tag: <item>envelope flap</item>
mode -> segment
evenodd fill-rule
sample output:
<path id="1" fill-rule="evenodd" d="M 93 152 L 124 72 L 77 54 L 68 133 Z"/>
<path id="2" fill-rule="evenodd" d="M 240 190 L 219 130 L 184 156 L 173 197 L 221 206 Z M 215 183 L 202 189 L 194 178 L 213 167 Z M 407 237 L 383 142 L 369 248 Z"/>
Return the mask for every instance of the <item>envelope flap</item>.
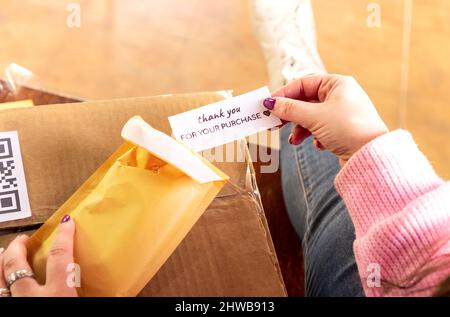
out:
<path id="1" fill-rule="evenodd" d="M 153 128 L 140 117 L 137 116 L 130 119 L 123 128 L 121 134 L 124 139 L 132 143 L 145 149 L 162 160 L 173 165 L 187 175 L 201 184 L 216 181 L 221 181 L 227 179 L 217 173 L 205 162 L 203 158 L 169 136 Z"/>

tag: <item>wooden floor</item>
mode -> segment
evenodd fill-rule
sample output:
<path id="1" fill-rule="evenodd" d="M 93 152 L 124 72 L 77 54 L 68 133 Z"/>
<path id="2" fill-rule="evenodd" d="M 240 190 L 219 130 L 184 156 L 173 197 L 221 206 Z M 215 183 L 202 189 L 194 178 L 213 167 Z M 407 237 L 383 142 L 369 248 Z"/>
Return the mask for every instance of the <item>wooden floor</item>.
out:
<path id="1" fill-rule="evenodd" d="M 325 0 L 314 0 L 313 5 L 315 11 L 318 33 L 319 50 L 329 71 L 350 74 L 356 77 L 372 98 L 382 116 L 391 128 L 403 127 L 411 131 L 420 147 L 426 154 L 442 177 L 450 179 L 450 92 L 450 22 L 450 2 L 443 0 L 417 1 L 407 0 L 382 0 L 372 1 L 380 4 L 381 12 L 381 28 L 368 28 L 366 21 L 369 14 L 366 10 L 368 1 L 352 0 L 329 1 Z M 408 39 L 408 12 L 412 12 L 409 41 L 403 41 Z"/>
<path id="2" fill-rule="evenodd" d="M 237 92 L 243 92 L 265 84 L 266 72 L 259 48 L 253 37 L 245 1 L 227 0 L 163 0 L 83 0 L 73 1 L 51 0 L 34 0 L 16 1 L 0 0 L 0 67 L 10 61 L 22 64 L 37 74 L 45 86 L 89 99 L 109 98 L 210 90 L 218 90 L 232 88 Z M 66 3 L 79 2 L 81 10 L 81 28 L 70 28 L 66 26 L 66 19 L 69 14 L 66 10 Z"/>
<path id="3" fill-rule="evenodd" d="M 89 99 L 97 99 L 222 89 L 232 89 L 239 93 L 261 86 L 267 81 L 265 66 L 261 53 L 252 33 L 247 0 L 145 0 L 78 0 L 81 10 L 81 28 L 70 28 L 66 26 L 67 15 L 66 4 L 76 1 L 48 0 L 32 0 L 16 1 L 0 0 L 0 68 L 13 61 L 31 69 L 38 77 L 39 83 L 44 87 Z M 450 147 L 448 140 L 450 133 L 450 95 L 447 88 L 450 84 L 450 2 L 443 0 L 416 1 L 410 0 L 376 0 L 381 9 L 381 28 L 369 28 L 366 21 L 369 14 L 366 9 L 368 1 L 358 0 L 313 0 L 317 26 L 319 49 L 329 72 L 352 74 L 368 91 L 390 128 L 407 127 L 443 177 L 450 178 Z M 405 44 L 405 8 L 412 2 L 412 22 L 409 45 Z"/>

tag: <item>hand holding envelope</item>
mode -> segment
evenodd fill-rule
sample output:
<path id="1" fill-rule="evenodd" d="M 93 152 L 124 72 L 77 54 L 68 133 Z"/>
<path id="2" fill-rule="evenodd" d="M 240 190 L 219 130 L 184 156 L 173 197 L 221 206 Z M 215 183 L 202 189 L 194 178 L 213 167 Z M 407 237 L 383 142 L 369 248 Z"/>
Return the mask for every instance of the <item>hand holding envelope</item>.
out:
<path id="1" fill-rule="evenodd" d="M 227 181 L 228 177 L 207 161 L 185 146 L 151 127 L 140 118 L 134 117 L 126 124 L 122 131 L 123 138 L 128 141 L 113 154 L 48 220 L 28 241 L 29 258 L 38 281 L 43 284 L 46 275 L 45 270 L 48 253 L 53 242 L 59 221 L 66 214 L 70 215 L 77 225 L 74 246 L 74 258 L 81 270 L 81 286 L 78 290 L 79 296 L 136 296 L 168 258 Z"/>

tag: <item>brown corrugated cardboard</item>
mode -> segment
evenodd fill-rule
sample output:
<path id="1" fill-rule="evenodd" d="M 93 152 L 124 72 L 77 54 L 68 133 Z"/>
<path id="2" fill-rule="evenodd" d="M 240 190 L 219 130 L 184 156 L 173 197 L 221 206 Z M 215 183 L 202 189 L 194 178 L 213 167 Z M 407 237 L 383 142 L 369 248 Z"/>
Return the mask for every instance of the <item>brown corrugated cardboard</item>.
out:
<path id="1" fill-rule="evenodd" d="M 15 91 L 8 82 L 0 79 L 0 102 L 11 102 L 25 100 L 29 99 L 33 101 L 34 105 L 44 105 L 53 104 L 70 103 L 82 101 L 76 98 L 60 95 L 34 88 L 21 85 L 14 84 Z"/>
<path id="2" fill-rule="evenodd" d="M 14 234 L 18 227 L 38 226 L 69 197 L 96 168 L 121 144 L 120 129 L 131 116 L 139 115 L 157 129 L 169 133 L 168 116 L 224 98 L 225 93 L 205 93 L 128 99 L 36 107 L 37 108 L 0 111 L 0 131 L 18 130 L 33 217 L 28 219 L 0 224 L 0 245 L 4 246 Z M 143 296 L 167 295 L 172 296 L 285 296 L 285 291 L 272 243 L 260 202 L 255 190 L 251 164 L 242 163 L 220 163 L 219 167 L 232 178 L 231 184 L 226 186 L 158 273 L 142 292 Z"/>

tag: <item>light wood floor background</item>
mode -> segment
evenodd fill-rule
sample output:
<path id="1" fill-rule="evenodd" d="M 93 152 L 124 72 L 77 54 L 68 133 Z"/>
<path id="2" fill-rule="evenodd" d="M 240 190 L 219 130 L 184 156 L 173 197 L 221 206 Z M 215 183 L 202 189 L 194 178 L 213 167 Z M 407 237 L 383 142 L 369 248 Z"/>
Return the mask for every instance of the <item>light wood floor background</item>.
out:
<path id="1" fill-rule="evenodd" d="M 0 70 L 10 62 L 15 62 L 33 71 L 42 87 L 89 99 L 97 99 L 222 89 L 234 89 L 237 94 L 266 84 L 267 76 L 262 55 L 252 33 L 246 0 L 82 0 L 74 1 L 52 0 L 0 0 Z M 329 71 L 354 75 L 368 92 L 391 129 L 401 126 L 409 129 L 440 174 L 445 178 L 450 178 L 450 104 L 450 2 L 443 0 L 379 0 L 375 1 L 355 0 L 313 0 L 317 27 L 319 50 Z M 81 8 L 81 28 L 66 27 L 66 4 L 78 2 Z M 381 28 L 370 28 L 367 24 L 367 5 L 372 2 L 379 4 L 381 11 Z M 410 43 L 404 41 L 408 24 L 408 3 L 412 4 Z"/>

